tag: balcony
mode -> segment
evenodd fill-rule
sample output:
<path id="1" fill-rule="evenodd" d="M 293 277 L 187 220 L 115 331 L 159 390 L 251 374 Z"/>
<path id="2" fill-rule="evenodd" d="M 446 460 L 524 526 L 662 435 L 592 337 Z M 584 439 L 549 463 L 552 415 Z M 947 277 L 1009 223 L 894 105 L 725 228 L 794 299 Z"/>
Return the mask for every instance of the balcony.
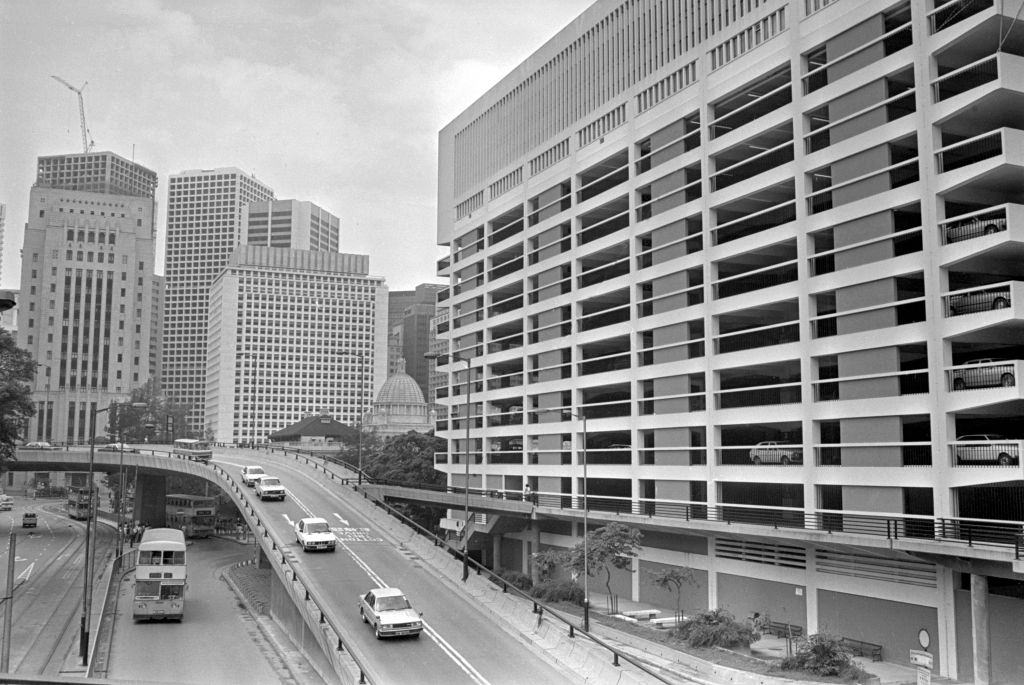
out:
<path id="1" fill-rule="evenodd" d="M 952 217 L 938 224 L 940 239 L 943 245 L 951 245 L 986 237 L 984 243 L 979 241 L 976 246 L 972 245 L 970 249 L 990 249 L 992 245 L 1011 242 L 1024 244 L 1024 205 L 1009 203 L 971 212 Z M 999 236 L 992 239 L 988 236 Z M 961 251 L 958 247 L 957 254 Z"/>
<path id="2" fill-rule="evenodd" d="M 936 7 L 928 16 L 930 32 L 933 34 L 961 22 L 978 13 L 994 6 L 994 0 L 951 0 Z"/>
<path id="3" fill-rule="evenodd" d="M 792 382 L 722 390 L 715 392 L 716 409 L 725 409 L 745 407 L 770 406 L 797 403 L 801 402 L 801 382 Z"/>

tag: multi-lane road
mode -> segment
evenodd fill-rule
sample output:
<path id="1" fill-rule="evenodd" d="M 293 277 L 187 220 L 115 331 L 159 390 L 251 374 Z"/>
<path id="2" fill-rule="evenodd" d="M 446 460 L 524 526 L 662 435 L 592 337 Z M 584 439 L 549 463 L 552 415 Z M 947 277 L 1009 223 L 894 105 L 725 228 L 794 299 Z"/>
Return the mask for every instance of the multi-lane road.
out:
<path id="1" fill-rule="evenodd" d="M 457 586 L 443 580 L 420 559 L 386 536 L 371 517 L 364 516 L 352 502 L 359 494 L 285 455 L 237 450 L 215 455 L 215 460 L 236 477 L 244 464 L 259 464 L 270 474 L 280 477 L 288 492 L 284 502 L 258 502 L 250 488 L 245 492 L 278 538 L 288 542 L 287 551 L 316 595 L 337 609 L 337 616 L 355 653 L 369 660 L 368 669 L 371 680 L 378 683 L 511 684 L 562 684 L 575 680 L 573 676 L 543 660 L 534 650 L 487 618 Z M 417 610 L 422 611 L 425 628 L 422 637 L 376 640 L 372 630 L 360 620 L 356 598 L 376 586 L 394 586 L 404 590 Z M 336 553 L 304 553 L 294 541 L 293 522 L 308 515 L 328 518 L 340 543 Z"/>

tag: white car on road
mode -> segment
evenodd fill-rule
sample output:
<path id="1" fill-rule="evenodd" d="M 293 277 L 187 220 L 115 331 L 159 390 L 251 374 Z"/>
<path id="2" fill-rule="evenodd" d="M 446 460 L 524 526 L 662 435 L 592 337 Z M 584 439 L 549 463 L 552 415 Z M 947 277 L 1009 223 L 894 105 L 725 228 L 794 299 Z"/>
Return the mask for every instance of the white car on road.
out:
<path id="1" fill-rule="evenodd" d="M 255 494 L 262 501 L 270 499 L 275 499 L 283 501 L 285 498 L 285 489 L 279 478 L 267 475 L 263 475 L 256 483 L 255 488 Z"/>
<path id="2" fill-rule="evenodd" d="M 335 552 L 337 539 L 331 531 L 329 523 L 323 518 L 312 517 L 301 519 L 294 524 L 296 541 L 304 551 L 325 550 Z"/>
<path id="3" fill-rule="evenodd" d="M 242 466 L 241 477 L 243 482 L 246 486 L 253 487 L 258 478 L 266 474 L 261 466 L 252 465 Z"/>
<path id="4" fill-rule="evenodd" d="M 414 610 L 402 591 L 397 588 L 386 587 L 372 589 L 359 598 L 359 611 L 362 622 L 371 624 L 378 639 L 391 636 L 411 636 L 418 637 L 423 628 L 422 615 Z"/>

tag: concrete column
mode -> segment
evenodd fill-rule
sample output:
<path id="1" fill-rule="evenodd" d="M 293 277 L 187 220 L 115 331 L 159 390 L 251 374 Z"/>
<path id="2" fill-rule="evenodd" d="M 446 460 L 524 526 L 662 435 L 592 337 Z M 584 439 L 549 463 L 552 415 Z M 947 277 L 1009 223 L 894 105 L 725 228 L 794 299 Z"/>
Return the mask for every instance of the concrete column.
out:
<path id="1" fill-rule="evenodd" d="M 988 603 L 988 587 L 987 576 L 971 573 L 971 606 L 974 664 L 974 679 L 975 685 L 991 685 L 991 654 Z"/>
<path id="2" fill-rule="evenodd" d="M 257 568 L 262 569 L 270 569 L 271 567 L 270 561 L 265 552 L 262 546 L 256 546 L 257 554 Z M 273 577 L 276 574 L 272 574 Z"/>
<path id="3" fill-rule="evenodd" d="M 708 560 L 707 579 L 707 605 L 709 610 L 718 609 L 717 567 L 714 562 L 715 556 L 715 539 L 713 536 L 708 538 L 708 547 L 707 556 Z"/>
<path id="4" fill-rule="evenodd" d="M 936 666 L 941 676 L 956 679 L 958 675 L 959 667 L 957 653 L 955 597 L 955 588 L 956 576 L 951 568 L 947 566 L 937 566 L 938 594 L 938 605 L 937 609 L 938 631 L 937 639 L 941 661 Z"/>
<path id="5" fill-rule="evenodd" d="M 501 569 L 501 548 L 503 540 L 503 536 L 499 534 L 491 535 L 492 546 L 491 553 L 491 566 L 492 570 L 497 571 Z"/>
<path id="6" fill-rule="evenodd" d="M 532 544 L 532 550 L 535 554 L 541 551 L 540 544 L 540 527 L 537 519 L 532 519 L 530 525 L 530 532 Z M 532 582 L 536 584 L 540 582 L 539 570 L 536 563 L 532 563 L 532 559 L 528 558 L 526 560 Z"/>
<path id="7" fill-rule="evenodd" d="M 164 527 L 166 523 L 165 501 L 166 497 L 166 478 L 162 476 L 139 473 L 136 487 L 133 516 L 135 520 L 142 522 L 151 527 Z"/>
<path id="8" fill-rule="evenodd" d="M 813 550 L 808 549 L 808 567 L 805 572 L 805 585 L 804 589 L 805 597 L 805 616 L 807 624 L 806 634 L 811 635 L 819 633 L 819 616 L 818 593 L 816 561 L 814 557 Z"/>

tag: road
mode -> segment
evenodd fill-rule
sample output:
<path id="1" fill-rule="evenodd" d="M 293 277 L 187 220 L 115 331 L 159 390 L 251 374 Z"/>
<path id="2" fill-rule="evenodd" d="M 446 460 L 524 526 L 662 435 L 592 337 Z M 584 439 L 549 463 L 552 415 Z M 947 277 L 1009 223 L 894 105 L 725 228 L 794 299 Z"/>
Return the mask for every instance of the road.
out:
<path id="1" fill-rule="evenodd" d="M 300 682 L 281 662 L 253 618 L 240 604 L 219 573 L 227 566 L 252 557 L 253 548 L 213 537 L 213 539 L 190 541 L 187 553 L 188 575 L 185 616 L 182 622 L 134 622 L 131 614 L 132 584 L 130 578 L 120 584 L 113 645 L 106 677 L 131 682 L 144 680 L 202 684 L 246 683 L 250 685 L 265 685 Z"/>
<path id="2" fill-rule="evenodd" d="M 84 567 L 84 522 L 71 520 L 57 510 L 61 502 L 15 497 L 13 511 L 0 513 L 0 530 L 6 533 L 0 563 L 4 584 L 9 556 L 9 532 L 16 533 L 15 584 L 10 662 L 10 672 L 25 675 L 59 675 L 67 651 L 77 645 L 80 633 L 83 588 L 81 572 Z M 102 566 L 112 545 L 112 533 L 104 526 L 99 526 L 96 561 L 97 575 L 102 577 Z M 37 514 L 38 524 L 35 529 L 21 527 L 22 514 L 31 510 Z"/>
<path id="3" fill-rule="evenodd" d="M 289 494 L 284 502 L 258 502 L 250 488 L 244 493 L 262 513 L 262 518 L 282 540 L 288 542 L 287 551 L 318 596 L 332 604 L 356 654 L 369 657 L 377 683 L 512 685 L 521 683 L 561 685 L 569 680 L 566 674 L 543 660 L 530 648 L 492 622 L 462 592 L 442 580 L 416 557 L 392 541 L 369 519 L 347 503 L 360 495 L 285 455 L 239 450 L 216 454 L 214 459 L 237 478 L 243 464 L 260 464 L 270 474 L 280 477 Z M 357 609 L 357 598 L 374 586 L 396 586 L 405 591 L 415 608 L 424 614 L 425 633 L 418 639 L 402 638 L 378 641 L 369 627 L 361 622 Z M 295 542 L 292 523 L 303 516 L 319 516 L 330 520 L 341 545 L 336 553 L 304 553 Z"/>

